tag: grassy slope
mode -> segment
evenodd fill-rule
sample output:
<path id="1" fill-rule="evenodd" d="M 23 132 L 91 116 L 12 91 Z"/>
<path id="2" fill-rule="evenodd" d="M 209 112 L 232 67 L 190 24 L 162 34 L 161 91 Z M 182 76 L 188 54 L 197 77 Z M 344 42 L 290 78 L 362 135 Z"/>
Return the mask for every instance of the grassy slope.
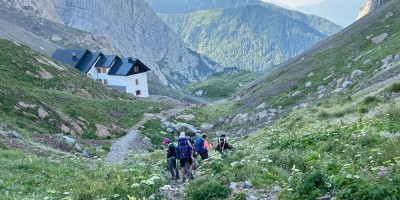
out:
<path id="1" fill-rule="evenodd" d="M 2 125 L 10 129 L 25 131 L 33 131 L 41 133 L 60 133 L 61 119 L 55 114 L 55 110 L 60 111 L 73 120 L 78 120 L 78 116 L 88 121 L 84 130 L 86 135 L 93 135 L 96 123 L 106 125 L 110 127 L 114 124 L 121 128 L 128 128 L 137 122 L 141 117 L 144 112 L 151 112 L 147 107 L 163 107 L 163 105 L 135 100 L 131 97 L 125 94 L 121 94 L 107 88 L 93 81 L 74 69 L 63 65 L 58 66 L 63 70 L 58 69 L 52 65 L 48 58 L 29 49 L 4 40 L 0 40 L 0 57 L 1 61 L 0 66 L 0 77 L 2 81 L 2 88 L 0 88 L 0 117 Z M 39 108 L 45 109 L 50 115 L 43 119 L 37 117 Z M 23 102 L 37 106 L 34 108 L 16 108 L 18 102 Z M 76 95 L 82 89 L 90 93 L 93 98 L 84 97 Z M 53 77 L 48 79 L 43 78 L 43 74 L 49 74 Z"/>
<path id="2" fill-rule="evenodd" d="M 226 72 L 221 72 L 214 74 L 209 77 L 204 81 L 193 83 L 185 87 L 184 89 L 192 94 L 202 89 L 204 93 L 203 97 L 212 100 L 217 100 L 230 98 L 233 94 L 237 92 L 241 89 L 243 85 L 255 79 L 257 74 L 249 71 L 241 70 Z"/>
<path id="3" fill-rule="evenodd" d="M 187 190 L 188 199 L 201 199 L 201 195 L 211 194 L 219 198 L 227 197 L 226 190 L 230 182 L 234 182 L 250 180 L 257 187 L 271 192 L 276 185 L 284 188 L 279 194 L 280 199 L 314 199 L 325 194 L 338 199 L 400 199 L 400 152 L 398 148 L 400 144 L 400 83 L 396 82 L 375 88 L 367 93 L 353 94 L 369 86 L 399 74 L 400 69 L 398 65 L 386 70 L 373 71 L 383 65 L 380 61 L 390 55 L 399 54 L 399 13 L 383 21 L 387 12 L 400 10 L 399 1 L 392 1 L 381 10 L 372 14 L 300 56 L 281 66 L 271 73 L 261 77 L 242 91 L 245 92 L 242 109 L 252 109 L 264 102 L 274 106 L 282 106 L 288 108 L 287 115 L 280 119 L 273 125 L 247 137 L 233 145 L 237 148 L 222 160 L 217 158 L 205 165 L 206 173 L 202 179 L 196 180 Z M 333 80 L 322 80 L 333 72 L 336 79 L 349 76 L 354 69 L 362 69 L 365 73 L 353 80 L 352 86 L 338 94 L 329 94 L 334 88 L 329 88 L 325 98 L 318 101 L 316 89 L 319 85 L 326 85 Z M 371 34 L 378 35 L 385 32 L 389 33 L 390 37 L 379 45 L 373 45 L 371 41 L 365 38 Z M 291 108 L 302 102 L 312 103 L 306 108 L 291 112 Z M 286 96 L 296 91 L 301 91 L 301 95 L 295 98 Z M 371 50 L 372 52 L 358 61 L 352 61 L 359 56 Z M 309 80 L 314 83 L 310 89 L 304 86 Z M 367 59 L 371 59 L 371 65 L 362 66 Z M 203 193 L 195 188 L 211 188 Z M 306 77 L 311 72 L 315 73 L 313 77 Z"/>
<path id="4" fill-rule="evenodd" d="M 260 70 L 265 69 L 282 62 L 302 52 L 317 42 L 330 35 L 340 30 L 340 27 L 326 20 L 323 20 L 315 16 L 309 16 L 274 6 L 248 6 L 232 9 L 221 9 L 202 11 L 186 14 L 173 15 L 163 14 L 158 14 L 162 19 L 180 35 L 184 42 L 191 48 L 209 57 L 224 66 L 228 67 L 237 66 L 243 69 L 252 70 Z"/>

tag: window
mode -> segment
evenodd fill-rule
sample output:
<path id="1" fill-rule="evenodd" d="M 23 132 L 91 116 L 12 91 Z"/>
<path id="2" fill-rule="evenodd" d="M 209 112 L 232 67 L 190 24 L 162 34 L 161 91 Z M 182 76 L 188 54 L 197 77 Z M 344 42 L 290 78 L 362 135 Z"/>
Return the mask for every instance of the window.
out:
<path id="1" fill-rule="evenodd" d="M 135 72 L 139 72 L 139 67 L 137 66 L 134 67 L 134 72 L 137 73 Z"/>
<path id="2" fill-rule="evenodd" d="M 136 92 L 136 96 L 140 96 L 141 94 L 141 90 L 137 90 Z"/>
<path id="3" fill-rule="evenodd" d="M 137 79 L 135 79 L 135 84 L 138 85 L 139 85 L 139 80 Z"/>
<path id="4" fill-rule="evenodd" d="M 108 85 L 108 80 L 106 79 L 104 79 L 103 82 L 105 85 Z"/>
<path id="5" fill-rule="evenodd" d="M 97 72 L 100 73 L 106 73 L 106 68 L 97 68 Z"/>

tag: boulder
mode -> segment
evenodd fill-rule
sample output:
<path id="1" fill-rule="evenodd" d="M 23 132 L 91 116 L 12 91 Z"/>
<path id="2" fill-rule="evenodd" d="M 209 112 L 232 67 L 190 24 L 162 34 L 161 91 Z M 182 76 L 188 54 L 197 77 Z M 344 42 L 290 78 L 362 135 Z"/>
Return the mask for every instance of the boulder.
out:
<path id="1" fill-rule="evenodd" d="M 48 114 L 44 109 L 40 108 L 38 110 L 38 117 L 42 119 L 44 119 L 47 115 L 48 117 Z"/>
<path id="2" fill-rule="evenodd" d="M 324 87 L 326 86 L 322 85 L 318 87 L 317 90 L 318 91 L 324 90 L 326 88 Z"/>
<path id="3" fill-rule="evenodd" d="M 241 96 L 235 96 L 234 100 L 235 102 L 240 101 L 241 101 L 242 97 L 241 99 Z"/>
<path id="4" fill-rule="evenodd" d="M 309 74 L 308 75 L 309 78 L 314 76 L 314 73 L 312 72 Z"/>
<path id="5" fill-rule="evenodd" d="M 198 130 L 193 126 L 189 124 L 185 123 L 178 123 L 177 125 L 176 123 L 175 130 L 179 132 L 177 133 L 184 132 L 185 132 L 187 136 L 194 136 L 200 131 Z"/>
<path id="6" fill-rule="evenodd" d="M 243 113 L 245 114 L 237 114 L 233 120 L 232 120 L 231 124 L 234 125 L 239 125 L 247 122 L 248 120 L 249 122 L 249 117 L 247 113 Z"/>
<path id="7" fill-rule="evenodd" d="M 247 200 L 258 200 L 258 198 L 254 196 L 250 196 L 245 199 Z"/>
<path id="8" fill-rule="evenodd" d="M 245 181 L 244 186 L 246 188 L 252 188 L 253 186 L 253 184 L 249 181 Z"/>
<path id="9" fill-rule="evenodd" d="M 106 137 L 111 135 L 108 130 L 108 127 L 100 124 L 96 124 L 95 127 L 96 125 L 96 132 L 95 134 L 100 137 Z"/>
<path id="10" fill-rule="evenodd" d="M 348 81 L 343 82 L 341 86 L 342 88 L 346 88 L 352 84 L 352 82 L 347 80 Z"/>
<path id="11" fill-rule="evenodd" d="M 360 75 L 364 73 L 364 71 L 357 69 L 353 71 L 351 75 L 351 78 L 355 78 L 355 77 Z"/>
<path id="12" fill-rule="evenodd" d="M 263 103 L 259 105 L 259 107 L 258 105 L 256 109 L 259 110 L 267 108 L 266 107 L 266 103 Z"/>
<path id="13" fill-rule="evenodd" d="M 384 33 L 378 36 L 374 37 L 371 39 L 374 44 L 378 44 L 383 42 L 389 35 L 390 34 Z"/>
<path id="14" fill-rule="evenodd" d="M 17 105 L 21 108 L 34 108 L 37 106 L 35 105 L 29 104 L 22 102 L 18 102 Z"/>
<path id="15" fill-rule="evenodd" d="M 306 87 L 311 87 L 312 86 L 312 82 L 307 82 L 305 86 Z"/>
<path id="16" fill-rule="evenodd" d="M 204 94 L 203 90 L 200 90 L 194 93 L 196 94 L 194 95 L 198 96 L 202 96 Z"/>
<path id="17" fill-rule="evenodd" d="M 368 66 L 372 64 L 372 60 L 370 59 L 368 59 L 364 61 L 363 66 Z"/>
<path id="18" fill-rule="evenodd" d="M 60 136 L 65 139 L 68 143 L 73 144 L 75 143 L 75 139 L 71 138 L 67 136 Z"/>
<path id="19" fill-rule="evenodd" d="M 187 121 L 191 121 L 195 119 L 196 117 L 193 115 L 180 115 L 175 118 L 177 119 L 181 119 Z"/>
<path id="20" fill-rule="evenodd" d="M 204 132 L 207 132 L 214 128 L 214 126 L 215 125 L 206 123 L 201 125 L 200 126 L 200 130 Z"/>
<path id="21" fill-rule="evenodd" d="M 394 15 L 393 12 L 389 11 L 385 16 L 385 20 L 393 16 Z"/>
<path id="22" fill-rule="evenodd" d="M 13 131 L 12 130 L 7 132 L 6 131 L 6 135 L 11 138 L 22 139 L 24 138 L 18 133 L 19 132 Z"/>
<path id="23" fill-rule="evenodd" d="M 262 110 L 264 111 L 259 112 L 256 114 L 256 118 L 261 119 L 266 118 L 268 116 L 268 112 L 266 110 Z"/>
<path id="24" fill-rule="evenodd" d="M 297 91 L 293 93 L 292 96 L 293 97 L 298 96 L 301 92 L 302 91 Z"/>
<path id="25" fill-rule="evenodd" d="M 65 133 L 70 133 L 70 131 L 71 129 L 67 126 L 63 124 L 62 124 L 60 128 L 62 132 L 63 131 Z"/>

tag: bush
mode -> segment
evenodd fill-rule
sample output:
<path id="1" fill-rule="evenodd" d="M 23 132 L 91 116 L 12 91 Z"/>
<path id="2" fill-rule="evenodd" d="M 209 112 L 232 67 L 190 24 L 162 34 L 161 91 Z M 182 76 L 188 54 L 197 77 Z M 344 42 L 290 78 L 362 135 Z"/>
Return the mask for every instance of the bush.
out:
<path id="1" fill-rule="evenodd" d="M 363 101 L 363 103 L 367 105 L 373 103 L 379 102 L 379 98 L 378 98 L 374 96 L 370 96 L 366 97 Z"/>
<path id="2" fill-rule="evenodd" d="M 395 83 L 393 84 L 387 89 L 389 93 L 390 92 L 399 93 L 400 91 L 400 83 Z"/>
<path id="3" fill-rule="evenodd" d="M 4 144 L 1 142 L 0 143 L 0 150 L 5 150 L 9 148 Z"/>
<path id="4" fill-rule="evenodd" d="M 205 178 L 196 179 L 194 183 L 189 185 L 187 191 L 185 200 L 186 199 L 198 200 L 211 199 L 209 200 L 216 199 L 223 199 L 228 197 L 230 192 L 229 188 L 214 180 L 209 180 L 208 178 L 204 177 Z"/>
<path id="5" fill-rule="evenodd" d="M 320 113 L 319 111 L 318 117 L 322 119 L 327 119 L 331 117 L 331 114 L 326 111 L 321 111 Z"/>

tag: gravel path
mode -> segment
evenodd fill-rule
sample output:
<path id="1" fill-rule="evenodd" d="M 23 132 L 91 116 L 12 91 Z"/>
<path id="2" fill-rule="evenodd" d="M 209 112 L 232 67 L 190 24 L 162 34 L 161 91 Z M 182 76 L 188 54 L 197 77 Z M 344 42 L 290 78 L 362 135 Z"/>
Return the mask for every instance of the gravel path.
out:
<path id="1" fill-rule="evenodd" d="M 146 149 L 147 145 L 148 146 L 152 144 L 148 141 L 141 138 L 139 133 L 137 130 L 133 130 L 128 133 L 128 134 L 121 138 L 111 146 L 110 151 L 108 154 L 106 159 L 108 163 L 115 164 L 119 164 L 123 162 L 125 157 L 129 151 L 133 151 L 137 153 L 149 153 Z"/>

